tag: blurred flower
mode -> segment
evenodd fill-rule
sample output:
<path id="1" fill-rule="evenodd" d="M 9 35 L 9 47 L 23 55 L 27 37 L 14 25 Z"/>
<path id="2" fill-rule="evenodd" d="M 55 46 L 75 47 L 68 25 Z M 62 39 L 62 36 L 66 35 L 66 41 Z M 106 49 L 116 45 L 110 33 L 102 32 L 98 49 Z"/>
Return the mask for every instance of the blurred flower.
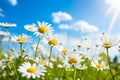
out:
<path id="1" fill-rule="evenodd" d="M 47 36 L 52 34 L 54 30 L 52 29 L 51 24 L 49 24 L 46 22 L 42 22 L 42 23 L 38 21 L 38 27 L 34 33 L 35 34 L 37 35 L 35 36 Z"/>
<path id="2" fill-rule="evenodd" d="M 9 37 L 6 37 L 1 40 L 4 42 L 8 42 L 9 41 Z"/>
<path id="3" fill-rule="evenodd" d="M 43 52 L 45 49 L 43 45 L 39 45 L 37 51 L 38 52 Z M 33 44 L 31 48 L 35 51 L 36 51 L 37 44 Z"/>
<path id="4" fill-rule="evenodd" d="M 106 65 L 106 62 L 102 61 L 101 64 L 98 60 L 94 60 L 91 62 L 91 66 L 97 69 L 98 70 L 109 69 L 109 66 Z"/>
<path id="5" fill-rule="evenodd" d="M 80 65 L 76 67 L 78 68 L 77 69 L 83 70 L 87 69 L 87 66 L 85 65 Z"/>
<path id="6" fill-rule="evenodd" d="M 6 66 L 5 62 L 6 64 L 6 60 L 4 59 L 2 60 L 0 60 L 0 69 L 4 69 Z"/>
<path id="7" fill-rule="evenodd" d="M 79 48 L 84 44 L 80 41 L 75 41 L 75 45 Z"/>
<path id="8" fill-rule="evenodd" d="M 0 31 L 0 36 L 6 36 L 10 34 L 10 33 L 2 31 Z"/>
<path id="9" fill-rule="evenodd" d="M 66 53 L 65 60 L 63 60 L 63 65 L 68 68 L 69 68 L 73 65 L 75 67 L 77 67 L 81 64 L 79 63 L 83 61 L 83 60 L 79 54 L 73 53 L 68 53 L 67 55 Z"/>
<path id="10" fill-rule="evenodd" d="M 10 23 L 6 23 L 8 22 L 4 23 L 2 22 L 1 21 L 0 26 L 3 26 L 7 28 L 14 27 L 16 27 L 16 24 Z"/>
<path id="11" fill-rule="evenodd" d="M 31 37 L 25 34 L 21 34 L 23 35 L 15 36 L 11 37 L 11 41 L 16 42 L 22 43 L 29 42 L 30 42 L 30 39 Z"/>
<path id="12" fill-rule="evenodd" d="M 45 66 L 49 66 L 51 68 L 53 68 L 53 65 L 50 61 L 49 65 L 48 65 L 48 61 L 43 60 L 42 59 L 41 64 Z"/>
<path id="13" fill-rule="evenodd" d="M 51 46 L 55 46 L 60 45 L 61 41 L 61 40 L 58 34 L 53 34 L 55 35 L 52 35 L 47 38 L 43 38 L 43 40 L 42 40 L 45 44 L 49 44 Z"/>
<path id="14" fill-rule="evenodd" d="M 59 51 L 65 54 L 69 52 L 69 49 L 68 49 L 62 45 L 61 44 L 58 48 L 58 52 Z"/>
<path id="15" fill-rule="evenodd" d="M 29 62 L 27 62 L 23 63 L 21 66 L 20 65 L 18 70 L 21 74 L 22 72 L 22 77 L 27 77 L 28 79 L 32 77 L 33 79 L 37 78 L 41 78 L 40 77 L 45 75 L 44 72 L 46 72 L 45 67 L 44 66 L 39 64 L 40 65 L 36 65 L 35 62 L 32 66 Z"/>
<path id="16" fill-rule="evenodd" d="M 106 48 L 109 48 L 115 46 L 119 44 L 120 40 L 114 37 L 111 37 L 106 34 L 103 34 L 101 38 L 102 39 L 98 41 L 98 44 Z"/>
<path id="17" fill-rule="evenodd" d="M 28 31 L 33 32 L 37 30 L 37 28 L 35 24 L 31 24 L 33 25 L 25 25 L 24 28 Z"/>

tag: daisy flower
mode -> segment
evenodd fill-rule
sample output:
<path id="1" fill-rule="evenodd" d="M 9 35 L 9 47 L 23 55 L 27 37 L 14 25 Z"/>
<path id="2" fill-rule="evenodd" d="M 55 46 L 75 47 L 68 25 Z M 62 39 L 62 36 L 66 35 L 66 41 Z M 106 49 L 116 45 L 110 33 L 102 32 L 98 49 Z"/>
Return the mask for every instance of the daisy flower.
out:
<path id="1" fill-rule="evenodd" d="M 48 65 L 48 61 L 44 60 L 43 60 L 40 62 L 41 64 L 42 65 L 51 67 L 49 68 L 53 68 L 53 65 L 50 61 L 49 65 Z"/>
<path id="2" fill-rule="evenodd" d="M 120 40 L 116 38 L 108 36 L 107 34 L 103 34 L 101 38 L 102 39 L 98 41 L 98 44 L 104 47 L 105 48 L 109 48 L 115 46 L 119 44 Z"/>
<path id="3" fill-rule="evenodd" d="M 4 23 L 2 22 L 1 24 L 0 22 L 0 26 L 4 26 L 5 28 L 16 27 L 16 24 L 10 23 L 6 23 L 8 22 Z"/>
<path id="4" fill-rule="evenodd" d="M 2 31 L 0 31 L 0 36 L 8 36 L 10 33 Z"/>
<path id="5" fill-rule="evenodd" d="M 25 34 L 21 34 L 23 35 L 15 36 L 11 37 L 11 41 L 21 43 L 29 42 L 31 37 Z"/>
<path id="6" fill-rule="evenodd" d="M 85 65 L 81 65 L 77 66 L 77 69 L 82 70 L 86 70 L 87 68 L 88 67 L 84 64 Z"/>
<path id="7" fill-rule="evenodd" d="M 37 28 L 35 24 L 31 24 L 33 25 L 25 25 L 24 28 L 28 31 L 33 32 L 37 30 Z"/>
<path id="8" fill-rule="evenodd" d="M 91 66 L 97 69 L 98 70 L 102 70 L 103 71 L 105 69 L 109 69 L 109 66 L 106 65 L 106 62 L 102 61 L 101 64 L 98 60 L 94 60 L 91 62 Z"/>
<path id="9" fill-rule="evenodd" d="M 39 22 L 38 20 L 38 26 L 35 32 L 33 33 L 37 35 L 35 36 L 47 36 L 52 34 L 54 30 L 52 29 L 51 24 L 49 24 L 46 22 Z"/>
<path id="10" fill-rule="evenodd" d="M 45 49 L 43 45 L 39 45 L 37 51 L 38 52 L 43 52 Z M 37 44 L 33 44 L 31 47 L 35 52 L 36 50 Z"/>
<path id="11" fill-rule="evenodd" d="M 51 46 L 56 46 L 60 45 L 61 41 L 62 40 L 58 34 L 54 34 L 52 35 L 47 38 L 43 38 L 42 42 L 43 40 L 43 43 L 48 44 Z"/>
<path id="12" fill-rule="evenodd" d="M 63 60 L 63 65 L 68 68 L 70 68 L 73 64 L 74 67 L 78 67 L 80 65 L 80 61 L 81 62 L 84 60 L 80 58 L 82 57 L 78 54 L 74 53 L 69 53 L 65 56 L 65 60 Z"/>
<path id="13" fill-rule="evenodd" d="M 64 42 L 60 42 L 60 44 L 58 48 L 58 51 L 62 53 L 67 54 L 69 51 L 70 53 L 70 47 L 68 47 L 68 43 L 67 40 L 64 39 Z M 63 38 L 62 37 L 62 39 L 63 39 Z"/>
<path id="14" fill-rule="evenodd" d="M 10 40 L 9 37 L 6 37 L 2 39 L 2 42 L 8 42 Z"/>
<path id="15" fill-rule="evenodd" d="M 20 66 L 19 66 L 18 70 L 21 74 L 22 72 L 22 77 L 27 77 L 28 79 L 32 78 L 34 79 L 37 78 L 41 78 L 39 77 L 46 75 L 44 73 L 46 72 L 46 68 L 44 66 L 39 64 L 39 65 L 34 64 L 36 63 L 32 64 L 28 63 L 30 62 L 26 62 L 24 63 Z"/>

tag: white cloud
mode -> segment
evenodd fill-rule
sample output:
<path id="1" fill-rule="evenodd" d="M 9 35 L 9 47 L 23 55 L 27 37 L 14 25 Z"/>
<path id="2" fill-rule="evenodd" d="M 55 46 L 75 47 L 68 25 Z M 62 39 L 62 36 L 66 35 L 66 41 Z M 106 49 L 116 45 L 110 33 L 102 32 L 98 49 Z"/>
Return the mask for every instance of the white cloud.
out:
<path id="1" fill-rule="evenodd" d="M 78 31 L 89 32 L 97 32 L 98 30 L 98 28 L 96 26 L 92 25 L 87 22 L 80 20 L 82 21 L 78 21 L 73 24 L 70 25 L 66 24 L 60 24 L 59 27 L 61 29 L 69 29 Z"/>
<path id="2" fill-rule="evenodd" d="M 98 28 L 96 26 L 92 25 L 87 22 L 83 21 L 78 21 L 72 25 L 74 30 L 74 28 L 77 30 L 79 30 L 87 32 L 97 32 L 98 30 Z"/>
<path id="3" fill-rule="evenodd" d="M 66 30 L 70 29 L 70 25 L 66 24 L 60 24 L 59 27 L 59 29 L 66 29 Z"/>
<path id="4" fill-rule="evenodd" d="M 52 13 L 53 21 L 55 23 L 60 23 L 61 21 L 65 21 L 72 20 L 72 16 L 69 14 L 68 13 L 59 11 L 60 12 L 56 12 Z"/>
<path id="5" fill-rule="evenodd" d="M 8 1 L 12 4 L 10 5 L 16 6 L 17 4 L 17 0 L 10 0 Z"/>

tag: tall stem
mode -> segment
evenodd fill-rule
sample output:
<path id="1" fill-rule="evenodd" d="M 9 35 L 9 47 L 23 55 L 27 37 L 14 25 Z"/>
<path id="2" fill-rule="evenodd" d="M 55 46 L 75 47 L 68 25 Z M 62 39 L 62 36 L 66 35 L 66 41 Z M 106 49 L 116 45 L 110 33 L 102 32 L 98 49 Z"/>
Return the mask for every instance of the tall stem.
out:
<path id="1" fill-rule="evenodd" d="M 34 57 L 36 58 L 38 54 L 38 49 L 40 42 L 40 38 L 38 38 L 38 41 L 35 52 L 35 56 Z"/>
<path id="2" fill-rule="evenodd" d="M 9 32 L 8 29 L 9 28 L 6 28 L 7 36 L 9 41 L 10 38 L 9 34 L 7 33 Z M 7 47 L 10 48 L 10 43 L 8 40 L 8 43 Z"/>
<path id="3" fill-rule="evenodd" d="M 99 75 L 100 71 L 99 69 L 97 76 L 97 80 L 99 80 Z"/>
<path id="4" fill-rule="evenodd" d="M 112 77 L 113 80 L 115 80 L 113 75 L 110 63 L 110 60 L 108 48 L 106 48 L 108 60 L 109 67 L 110 69 L 110 73 Z"/>
<path id="5" fill-rule="evenodd" d="M 52 47 L 54 46 L 51 46 L 50 49 L 50 55 L 49 57 L 48 68 L 51 61 L 52 51 Z"/>
<path id="6" fill-rule="evenodd" d="M 20 58 L 24 57 L 23 56 L 22 45 L 22 43 L 20 43 Z"/>
<path id="7" fill-rule="evenodd" d="M 76 80 L 76 68 L 74 66 L 74 80 Z"/>

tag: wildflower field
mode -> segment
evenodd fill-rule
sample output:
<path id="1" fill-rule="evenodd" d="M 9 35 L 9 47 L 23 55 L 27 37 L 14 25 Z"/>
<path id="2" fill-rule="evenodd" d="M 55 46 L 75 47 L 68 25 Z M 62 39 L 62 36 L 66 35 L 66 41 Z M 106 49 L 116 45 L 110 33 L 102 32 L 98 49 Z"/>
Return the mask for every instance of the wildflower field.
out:
<path id="1" fill-rule="evenodd" d="M 94 40 L 94 43 L 90 44 L 90 41 L 89 36 L 83 36 L 78 39 L 74 41 L 70 41 L 70 39 L 64 40 L 66 39 L 62 36 L 56 33 L 54 33 L 54 28 L 53 30 L 52 25 L 46 22 L 42 22 L 38 21 L 38 24 L 34 24 L 26 25 L 24 27 L 28 32 L 33 34 L 33 39 L 31 36 L 21 33 L 23 34 L 17 35 L 11 34 L 9 33 L 9 29 L 17 26 L 16 24 L 6 23 L 0 23 L 0 27 L 1 26 L 7 30 L 5 31 L 0 31 L 0 80 L 120 80 L 120 65 L 118 62 L 118 58 L 117 56 L 112 60 L 110 56 L 108 55 L 112 52 L 108 51 L 113 47 L 115 47 L 119 52 L 119 46 L 118 44 L 120 43 L 119 38 L 110 36 L 104 33 L 100 35 L 98 39 Z M 93 53 L 94 51 L 94 55 L 90 56 L 89 54 Z M 36 40 L 36 43 L 31 43 Z M 69 46 L 72 45 L 71 47 Z M 29 51 L 31 52 L 26 52 Z"/>
<path id="2" fill-rule="evenodd" d="M 120 80 L 120 21 L 120 0 L 0 0 L 0 80 Z"/>

